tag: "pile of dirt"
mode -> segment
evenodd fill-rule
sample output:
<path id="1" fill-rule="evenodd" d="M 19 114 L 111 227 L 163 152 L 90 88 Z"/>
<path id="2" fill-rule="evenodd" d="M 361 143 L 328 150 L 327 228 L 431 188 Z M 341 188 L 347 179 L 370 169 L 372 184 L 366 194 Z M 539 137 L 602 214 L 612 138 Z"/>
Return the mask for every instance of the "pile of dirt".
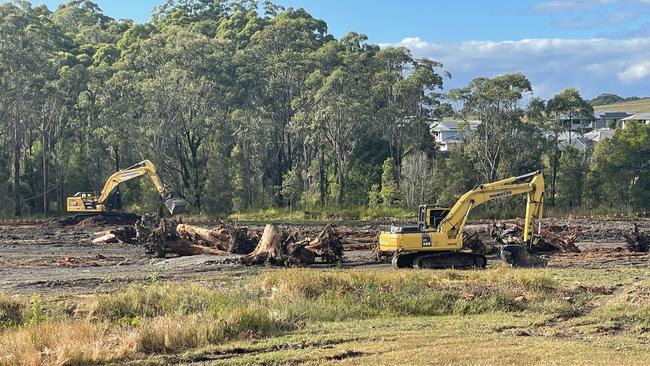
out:
<path id="1" fill-rule="evenodd" d="M 80 214 L 63 217 L 50 220 L 46 225 L 50 227 L 54 227 L 58 228 L 63 227 L 74 226 L 81 229 L 96 227 L 127 225 L 133 225 L 140 219 L 139 215 L 132 213 L 101 213 L 99 214 Z"/>

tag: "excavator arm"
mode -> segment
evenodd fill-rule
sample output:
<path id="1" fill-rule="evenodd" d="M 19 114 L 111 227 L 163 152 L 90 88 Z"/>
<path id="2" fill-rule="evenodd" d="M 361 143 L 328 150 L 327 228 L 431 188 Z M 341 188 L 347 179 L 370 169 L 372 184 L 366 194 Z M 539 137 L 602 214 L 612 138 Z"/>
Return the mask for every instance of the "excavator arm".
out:
<path id="1" fill-rule="evenodd" d="M 149 160 L 145 160 L 128 168 L 119 171 L 112 174 L 105 183 L 98 201 L 103 204 L 107 201 L 110 195 L 120 184 L 136 178 L 138 178 L 147 174 L 150 180 L 163 199 L 168 195 L 167 191 L 163 185 L 157 173 L 154 165 Z"/>
<path id="2" fill-rule="evenodd" d="M 438 227 L 438 231 L 448 234 L 449 239 L 461 237 L 469 214 L 472 209 L 488 201 L 523 194 L 527 194 L 527 201 L 524 232 L 524 241 L 530 244 L 533 237 L 533 227 L 535 220 L 541 219 L 543 210 L 544 180 L 541 171 L 531 173 L 516 177 L 509 178 L 495 182 L 481 185 L 474 189 L 466 193 L 458 200 Z M 530 181 L 521 183 L 531 177 Z"/>

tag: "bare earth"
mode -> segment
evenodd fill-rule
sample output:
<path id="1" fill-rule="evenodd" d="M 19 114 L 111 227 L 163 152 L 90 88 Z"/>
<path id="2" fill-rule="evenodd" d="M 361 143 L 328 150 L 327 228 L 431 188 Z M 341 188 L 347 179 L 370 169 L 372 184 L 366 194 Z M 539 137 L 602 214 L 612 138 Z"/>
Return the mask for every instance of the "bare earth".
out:
<path id="1" fill-rule="evenodd" d="M 161 259 L 148 256 L 141 245 L 117 244 L 94 245 L 91 240 L 96 232 L 107 228 L 101 227 L 42 225 L 15 225 L 11 226 L 0 226 L 0 290 L 12 294 L 80 294 L 113 291 L 131 283 L 145 283 L 157 279 L 172 281 L 204 281 L 213 283 L 217 280 L 235 282 L 266 269 L 260 266 L 247 267 L 235 263 L 236 256 L 201 256 Z M 583 253 L 559 253 L 544 256 L 549 260 L 549 267 L 560 268 L 612 268 L 620 266 L 650 267 L 650 254 L 630 253 L 625 248 L 622 232 L 629 229 L 635 221 L 643 231 L 650 231 L 650 219 L 620 220 L 584 219 L 566 220 L 550 219 L 543 224 L 565 225 L 572 230 L 578 229 L 578 246 Z M 388 264 L 375 263 L 370 260 L 370 250 L 352 250 L 345 253 L 346 260 L 339 266 L 346 268 L 387 268 Z M 468 225 L 467 230 L 486 230 L 490 223 L 484 222 Z M 303 226 L 299 229 L 318 231 L 321 226 Z M 347 238 L 349 246 L 354 247 L 354 234 Z M 495 265 L 498 260 L 489 256 L 489 264 Z M 350 226 L 338 226 L 346 231 L 356 229 Z M 328 267 L 316 264 L 315 268 Z"/>

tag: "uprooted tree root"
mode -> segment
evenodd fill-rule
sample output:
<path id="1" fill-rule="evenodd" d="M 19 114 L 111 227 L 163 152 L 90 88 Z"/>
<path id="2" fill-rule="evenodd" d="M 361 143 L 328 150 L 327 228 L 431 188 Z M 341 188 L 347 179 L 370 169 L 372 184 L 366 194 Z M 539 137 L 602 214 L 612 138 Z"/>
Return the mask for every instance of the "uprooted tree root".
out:
<path id="1" fill-rule="evenodd" d="M 626 246 L 629 251 L 636 252 L 649 252 L 650 248 L 650 234 L 645 233 L 640 231 L 638 225 L 635 223 L 630 231 L 626 233 L 622 233 L 626 241 Z"/>
<path id="2" fill-rule="evenodd" d="M 96 244 L 121 242 L 142 244 L 148 253 L 164 258 L 169 254 L 184 256 L 208 254 L 217 255 L 245 254 L 241 259 L 242 263 L 249 265 L 267 263 L 282 265 L 307 265 L 316 263 L 318 257 L 322 263 L 336 263 L 343 259 L 343 247 L 340 236 L 331 225 L 326 226 L 314 239 L 299 231 L 289 232 L 274 225 L 267 225 L 262 233 L 222 221 L 217 227 L 210 229 L 184 224 L 172 219 L 162 219 L 152 215 L 145 215 L 132 227 L 127 226 L 96 233 L 99 236 L 92 241 Z"/>
<path id="3" fill-rule="evenodd" d="M 482 254 L 494 254 L 498 253 L 498 247 L 504 245 L 524 245 L 523 236 L 523 226 L 517 223 L 513 224 L 500 223 L 493 224 L 489 229 L 483 229 L 475 231 L 468 231 L 463 234 L 463 249 Z M 534 234 L 534 238 L 532 250 L 533 253 L 564 252 L 576 253 L 580 252 L 575 243 L 577 240 L 577 229 L 568 227 L 553 226 L 543 227 L 541 233 Z"/>

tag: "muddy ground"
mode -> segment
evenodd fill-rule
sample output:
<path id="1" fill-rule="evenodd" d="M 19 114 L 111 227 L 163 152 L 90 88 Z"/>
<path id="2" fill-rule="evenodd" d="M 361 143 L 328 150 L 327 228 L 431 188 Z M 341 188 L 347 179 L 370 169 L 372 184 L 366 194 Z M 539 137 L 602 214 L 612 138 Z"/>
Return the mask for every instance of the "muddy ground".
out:
<path id="1" fill-rule="evenodd" d="M 109 228 L 104 225 L 84 225 L 25 224 L 21 225 L 0 226 L 0 290 L 12 294 L 81 294 L 102 291 L 113 291 L 131 283 L 143 283 L 160 280 L 180 281 L 184 280 L 205 281 L 213 286 L 221 281 L 237 281 L 264 270 L 264 266 L 245 266 L 238 264 L 236 256 L 202 256 L 171 258 L 154 258 L 146 254 L 142 246 L 126 244 L 93 244 L 94 233 Z M 650 231 L 650 220 L 618 220 L 584 219 L 567 220 L 549 219 L 542 224 L 566 226 L 566 230 L 578 233 L 577 244 L 582 253 L 560 253 L 545 255 L 551 268 L 615 268 L 622 266 L 650 267 L 650 254 L 631 253 L 626 250 L 622 233 L 627 230 L 636 222 L 643 231 Z M 388 268 L 389 264 L 372 262 L 370 250 L 358 250 L 367 240 L 368 230 L 378 230 L 379 225 L 367 224 L 351 225 L 347 224 L 338 228 L 348 233 L 345 237 L 346 248 L 345 259 L 339 266 L 345 268 Z M 493 223 L 484 221 L 468 225 L 466 231 L 486 231 Z M 287 228 L 318 232 L 324 226 L 292 225 Z M 501 265 L 493 255 L 489 260 L 489 265 Z M 359 231 L 359 244 L 355 246 L 355 233 Z M 248 228 L 262 230 L 259 225 Z M 315 265 L 316 269 L 329 265 Z"/>

